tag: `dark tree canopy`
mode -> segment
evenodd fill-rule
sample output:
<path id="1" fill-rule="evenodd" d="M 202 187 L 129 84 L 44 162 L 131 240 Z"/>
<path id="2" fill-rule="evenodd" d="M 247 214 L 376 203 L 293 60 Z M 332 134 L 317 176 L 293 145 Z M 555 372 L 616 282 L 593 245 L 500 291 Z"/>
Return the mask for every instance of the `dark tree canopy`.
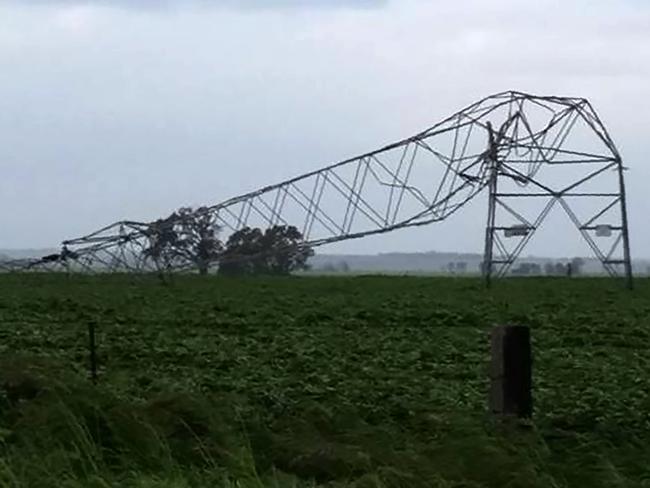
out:
<path id="1" fill-rule="evenodd" d="M 518 267 L 512 270 L 512 275 L 529 275 L 536 276 L 542 274 L 542 269 L 541 265 L 537 263 L 524 262 L 520 263 Z"/>
<path id="2" fill-rule="evenodd" d="M 264 233 L 258 228 L 246 227 L 237 231 L 230 236 L 226 243 L 224 252 L 219 263 L 219 273 L 231 275 L 251 275 L 264 273 L 264 265 L 265 258 L 262 254 Z"/>
<path id="3" fill-rule="evenodd" d="M 570 262 L 573 274 L 578 275 L 582 274 L 583 270 L 584 267 L 586 263 L 584 259 L 580 257 L 575 257 Z"/>
<path id="4" fill-rule="evenodd" d="M 215 217 L 208 212 L 206 207 L 200 207 L 195 210 L 184 206 L 165 219 L 158 220 L 150 226 L 149 236 L 149 246 L 145 251 L 145 255 L 153 259 L 159 268 L 164 269 L 179 261 L 191 263 L 198 269 L 200 274 L 207 274 L 211 264 L 218 259 L 223 249 L 222 244 L 217 236 L 220 229 L 216 223 Z"/>
<path id="5" fill-rule="evenodd" d="M 144 251 L 144 256 L 152 259 L 156 264 L 159 269 L 165 269 L 170 267 L 175 261 L 175 251 L 178 238 L 174 228 L 174 222 L 172 218 L 172 216 L 162 219 L 158 219 L 150 225 L 147 232 L 148 246 Z"/>
<path id="6" fill-rule="evenodd" d="M 258 228 L 246 227 L 232 234 L 228 240 L 221 258 L 219 268 L 220 273 L 232 275 L 251 275 L 256 274 L 287 275 L 294 271 L 308 268 L 307 261 L 314 254 L 312 249 L 304 244 L 302 235 L 295 226 L 275 225 L 263 231 Z"/>

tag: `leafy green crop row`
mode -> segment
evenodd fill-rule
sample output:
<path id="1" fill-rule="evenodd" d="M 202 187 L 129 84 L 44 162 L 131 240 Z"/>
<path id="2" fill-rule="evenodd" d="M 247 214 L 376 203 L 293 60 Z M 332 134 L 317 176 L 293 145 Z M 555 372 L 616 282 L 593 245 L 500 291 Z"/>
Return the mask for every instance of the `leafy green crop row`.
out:
<path id="1" fill-rule="evenodd" d="M 526 279 L 501 281 L 488 292 L 478 279 L 380 277 L 241 279 L 178 277 L 167 287 L 150 277 L 110 276 L 4 275 L 0 277 L 0 350 L 6 359 L 17 353 L 52 361 L 78 377 L 87 374 L 87 323 L 96 324 L 100 366 L 98 391 L 128 405 L 142 405 L 173 393 L 205 400 L 218 410 L 232 407 L 243 424 L 255 417 L 258 427 L 246 427 L 254 466 L 263 472 L 284 472 L 303 482 L 367 483 L 371 486 L 503 486 L 503 478 L 495 470 L 500 461 L 509 466 L 513 486 L 573 486 L 572 477 L 587 480 L 596 465 L 611 474 L 595 476 L 592 486 L 609 486 L 615 478 L 630 487 L 650 477 L 640 459 L 649 456 L 650 431 L 650 282 L 638 281 L 636 290 L 628 293 L 619 282 L 597 279 Z M 489 330 L 496 323 L 523 323 L 533 327 L 535 433 L 504 438 L 485 422 Z M 343 468 L 335 464 L 328 476 L 318 477 L 332 459 L 305 461 L 323 430 L 335 435 Z M 495 456 L 494 467 L 470 458 Z M 274 452 L 264 461 L 265 441 Z M 408 473 L 421 473 L 421 478 L 409 480 Z M 454 458 L 443 461 L 445 451 Z"/>

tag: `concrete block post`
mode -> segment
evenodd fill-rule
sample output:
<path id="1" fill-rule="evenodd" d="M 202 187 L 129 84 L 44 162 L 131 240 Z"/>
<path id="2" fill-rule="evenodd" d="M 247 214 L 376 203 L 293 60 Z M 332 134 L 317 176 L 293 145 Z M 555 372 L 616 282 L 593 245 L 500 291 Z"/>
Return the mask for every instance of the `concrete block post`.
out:
<path id="1" fill-rule="evenodd" d="M 532 417 L 532 355 L 530 339 L 530 331 L 528 327 L 515 325 L 507 325 L 503 326 L 496 326 L 491 333 L 491 354 L 490 377 L 489 410 L 495 417 L 507 417 L 528 418 Z"/>

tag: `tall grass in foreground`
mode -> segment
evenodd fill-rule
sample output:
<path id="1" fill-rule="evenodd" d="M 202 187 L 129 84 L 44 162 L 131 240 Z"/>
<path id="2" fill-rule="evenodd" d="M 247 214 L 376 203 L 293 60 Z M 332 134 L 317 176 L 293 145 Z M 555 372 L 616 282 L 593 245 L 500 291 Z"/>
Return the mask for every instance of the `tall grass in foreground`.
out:
<path id="1" fill-rule="evenodd" d="M 122 398 L 101 386 L 95 387 L 50 360 L 4 357 L 0 366 L 2 427 L 0 431 L 0 487 L 159 487 L 296 488 L 322 486 L 367 488 L 412 487 L 620 487 L 649 486 L 645 463 L 650 457 L 650 450 L 639 441 L 639 445 L 613 445 L 585 434 L 540 431 L 534 426 L 492 425 L 483 419 L 457 416 L 449 412 L 429 413 L 394 423 L 372 424 L 350 408 L 334 409 L 307 403 L 281 417 L 270 419 L 263 410 L 221 398 L 172 393 L 138 401 Z"/>

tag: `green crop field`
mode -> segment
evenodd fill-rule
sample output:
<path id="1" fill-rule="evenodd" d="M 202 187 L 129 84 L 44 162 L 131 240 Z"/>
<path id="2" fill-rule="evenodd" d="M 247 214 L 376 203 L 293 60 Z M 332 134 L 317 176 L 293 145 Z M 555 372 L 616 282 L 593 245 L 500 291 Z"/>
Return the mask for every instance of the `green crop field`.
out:
<path id="1" fill-rule="evenodd" d="M 650 486 L 650 281 L 639 280 L 631 293 L 619 282 L 601 279 L 515 279 L 498 282 L 487 292 L 479 279 L 395 277 L 302 277 L 242 280 L 180 276 L 165 286 L 152 277 L 35 275 L 0 275 L 0 486 L 267 487 L 633 487 Z M 486 415 L 490 327 L 508 322 L 532 327 L 535 417 L 528 424 L 497 424 Z M 97 385 L 91 384 L 88 371 L 88 324 L 95 324 L 99 367 Z"/>

